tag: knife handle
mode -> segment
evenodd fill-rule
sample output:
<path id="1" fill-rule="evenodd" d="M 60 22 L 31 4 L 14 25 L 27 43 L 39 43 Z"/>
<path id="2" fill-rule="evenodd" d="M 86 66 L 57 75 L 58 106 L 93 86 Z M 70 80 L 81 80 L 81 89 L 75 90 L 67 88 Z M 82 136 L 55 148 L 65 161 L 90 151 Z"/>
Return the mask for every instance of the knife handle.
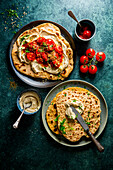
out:
<path id="1" fill-rule="evenodd" d="M 89 136 L 90 136 L 92 140 L 95 144 L 100 152 L 103 152 L 104 151 L 104 147 L 97 141 L 93 134 L 89 131 L 87 132 Z"/>

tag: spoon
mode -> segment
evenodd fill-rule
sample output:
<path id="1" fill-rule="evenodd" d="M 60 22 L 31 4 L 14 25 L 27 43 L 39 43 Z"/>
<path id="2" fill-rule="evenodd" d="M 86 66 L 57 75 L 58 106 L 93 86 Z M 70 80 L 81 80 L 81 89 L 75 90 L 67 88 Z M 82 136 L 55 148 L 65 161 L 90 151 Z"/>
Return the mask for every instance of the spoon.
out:
<path id="1" fill-rule="evenodd" d="M 14 129 L 18 128 L 19 123 L 23 114 L 24 114 L 25 109 L 29 108 L 30 106 L 31 108 L 32 102 L 26 103 L 23 102 L 23 110 L 21 114 L 17 120 L 13 125 L 13 128 L 16 128 Z"/>
<path id="2" fill-rule="evenodd" d="M 68 11 L 68 15 L 76 21 L 81 28 L 83 27 L 81 25 L 75 16 L 72 11 Z"/>

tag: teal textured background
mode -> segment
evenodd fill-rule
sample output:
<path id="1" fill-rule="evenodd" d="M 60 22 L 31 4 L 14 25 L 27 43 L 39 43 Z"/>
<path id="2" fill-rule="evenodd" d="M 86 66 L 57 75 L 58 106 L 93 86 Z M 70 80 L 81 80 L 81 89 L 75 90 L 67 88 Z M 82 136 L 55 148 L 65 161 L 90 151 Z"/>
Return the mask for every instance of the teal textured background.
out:
<path id="1" fill-rule="evenodd" d="M 71 170 L 95 169 L 98 170 L 105 169 L 113 170 L 113 145 L 112 147 L 113 139 L 113 92 L 113 32 L 113 0 L 69 0 L 71 1 L 65 0 L 27 0 L 24 1 L 20 0 L 14 0 L 10 1 L 0 0 L 0 13 L 5 12 L 5 14 L 0 15 L 0 45 L 1 43 L 0 52 L 0 122 L 0 169 L 7 170 L 15 170 L 22 169 L 26 170 L 35 169 L 58 169 L 62 170 L 66 169 Z M 86 146 L 77 148 L 68 148 L 57 143 L 46 133 L 41 120 L 41 111 L 32 116 L 26 116 L 24 115 L 17 130 L 13 129 L 12 126 L 20 114 L 16 106 L 16 100 L 21 91 L 30 87 L 30 86 L 22 82 L 15 74 L 10 64 L 8 55 L 9 45 L 14 35 L 13 31 L 18 31 L 23 26 L 34 20 L 48 20 L 56 22 L 66 28 L 73 37 L 74 39 L 77 51 L 77 58 L 74 70 L 68 79 L 79 79 L 87 81 L 96 86 L 103 94 L 107 102 L 109 110 L 109 116 L 107 125 L 103 133 L 98 139 L 101 144 L 105 147 L 105 151 L 100 154 L 93 143 Z M 97 51 L 103 51 L 107 56 L 103 66 L 98 66 L 98 73 L 94 76 L 80 74 L 79 69 L 79 57 L 84 54 L 85 50 L 90 47 L 93 48 Z M 81 43 L 76 41 L 74 37 L 74 31 L 76 24 L 68 15 L 68 10 L 72 10 L 79 20 L 86 18 L 93 20 L 96 26 L 96 36 L 88 43 Z M 16 9 L 21 20 L 17 20 L 18 27 L 10 30 L 10 17 L 6 22 L 6 12 L 5 9 Z M 42 97 L 43 100 L 51 88 L 41 89 L 36 88 Z M 10 87 L 10 81 L 15 82 L 17 86 L 16 89 Z M 24 10 L 28 15 L 23 15 Z M 7 27 L 6 31 L 3 27 Z"/>

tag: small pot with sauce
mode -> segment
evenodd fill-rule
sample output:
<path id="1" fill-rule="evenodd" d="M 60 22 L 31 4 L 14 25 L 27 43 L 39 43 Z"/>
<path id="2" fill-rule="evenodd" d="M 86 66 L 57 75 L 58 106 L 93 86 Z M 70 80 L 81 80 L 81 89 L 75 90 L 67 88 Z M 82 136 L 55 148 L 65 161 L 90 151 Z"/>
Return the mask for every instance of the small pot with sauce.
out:
<path id="1" fill-rule="evenodd" d="M 35 89 L 28 89 L 26 90 L 25 90 L 18 96 L 17 101 L 17 106 L 18 108 L 22 113 L 23 109 L 23 103 L 27 104 L 28 103 L 33 103 L 30 105 L 32 106 L 26 109 L 25 110 L 24 114 L 28 115 L 35 114 L 38 110 L 39 112 L 39 110 L 41 107 L 41 98 L 40 96 Z"/>
<path id="2" fill-rule="evenodd" d="M 81 41 L 86 42 L 90 40 L 95 36 L 96 30 L 95 24 L 90 20 L 88 19 L 84 19 L 79 22 L 80 23 L 82 27 L 78 26 L 80 25 L 78 23 L 75 29 L 75 34 L 78 40 L 79 39 Z"/>

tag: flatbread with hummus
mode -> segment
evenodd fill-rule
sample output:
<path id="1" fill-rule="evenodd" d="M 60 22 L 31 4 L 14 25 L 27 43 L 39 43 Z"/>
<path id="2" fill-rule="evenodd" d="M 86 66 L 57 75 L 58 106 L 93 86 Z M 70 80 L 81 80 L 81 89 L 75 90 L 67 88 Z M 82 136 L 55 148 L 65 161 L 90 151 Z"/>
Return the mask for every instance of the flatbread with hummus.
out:
<path id="1" fill-rule="evenodd" d="M 49 23 L 45 23 L 33 28 L 34 29 L 27 30 L 20 35 L 17 40 L 13 46 L 12 53 L 12 57 L 14 65 L 18 71 L 28 76 L 30 76 L 34 78 L 39 78 L 51 80 L 62 80 L 68 77 L 71 72 L 72 72 L 73 68 L 73 51 L 70 45 L 65 38 L 61 36 L 61 33 L 59 28 L 53 24 Z"/>
<path id="2" fill-rule="evenodd" d="M 80 124 L 77 120 L 75 115 L 72 111 L 70 107 L 72 105 L 76 108 L 83 118 L 89 127 L 89 129 L 93 135 L 97 131 L 100 125 L 100 115 L 101 111 L 100 104 L 100 100 L 91 92 L 83 88 L 77 87 L 70 87 L 58 93 L 55 97 L 54 104 L 56 104 L 56 109 L 57 117 L 58 121 L 54 123 L 57 123 L 57 126 L 61 134 L 67 139 L 72 142 L 74 142 L 78 141 L 84 136 L 89 137 L 84 130 Z M 48 118 L 47 121 L 48 123 Z M 53 129 L 52 127 L 51 130 Z"/>

